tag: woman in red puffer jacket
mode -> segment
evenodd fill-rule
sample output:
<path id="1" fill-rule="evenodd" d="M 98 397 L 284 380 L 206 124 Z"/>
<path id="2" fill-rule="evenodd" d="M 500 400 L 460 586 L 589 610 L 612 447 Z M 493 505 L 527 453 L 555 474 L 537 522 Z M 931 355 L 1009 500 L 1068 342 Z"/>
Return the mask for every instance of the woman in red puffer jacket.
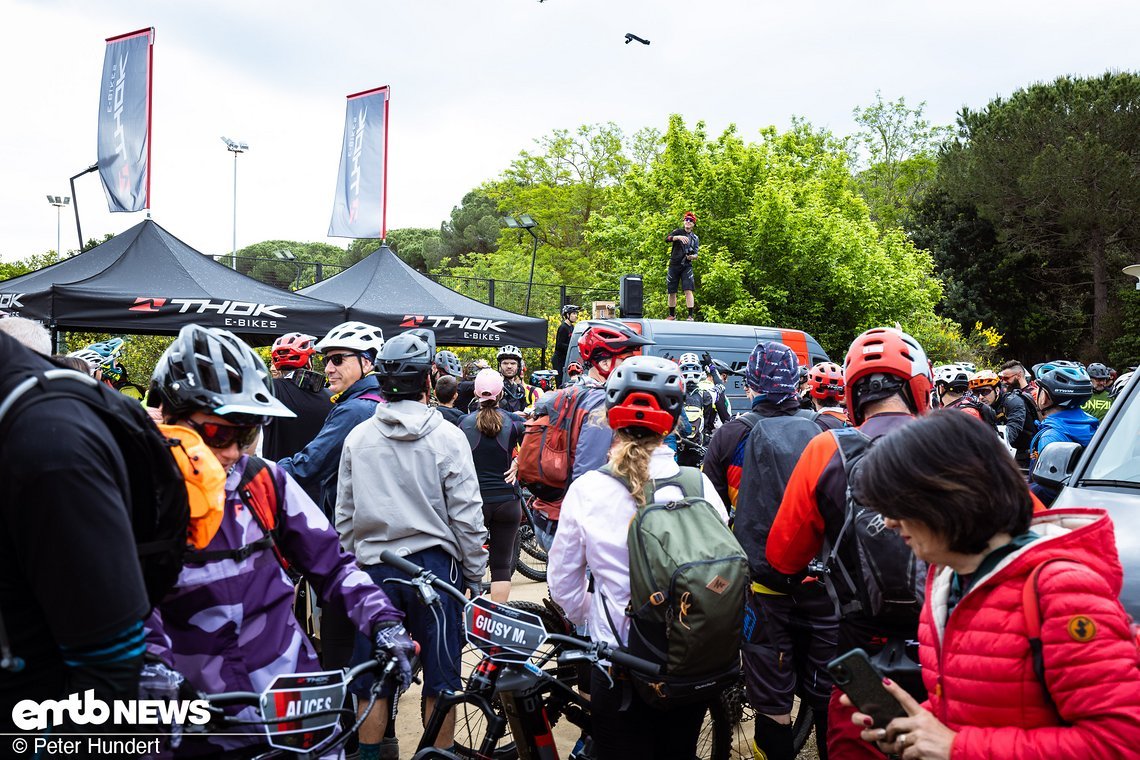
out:
<path id="1" fill-rule="evenodd" d="M 854 720 L 866 726 L 863 738 L 907 759 L 1140 758 L 1140 665 L 1135 634 L 1118 598 L 1123 579 L 1111 521 L 1101 509 L 1070 509 L 1033 515 L 1032 500 L 1015 464 L 987 427 L 964 415 L 938 411 L 881 439 L 866 457 L 854 485 L 859 501 L 883 514 L 887 527 L 897 529 L 918 557 L 931 563 L 920 627 L 920 656 L 929 699 L 921 706 L 893 683 L 886 686 L 908 712 L 885 727 L 871 725 L 869 717 L 857 712 Z M 1039 611 L 1042 675 L 1037 674 L 1030 641 Z"/>

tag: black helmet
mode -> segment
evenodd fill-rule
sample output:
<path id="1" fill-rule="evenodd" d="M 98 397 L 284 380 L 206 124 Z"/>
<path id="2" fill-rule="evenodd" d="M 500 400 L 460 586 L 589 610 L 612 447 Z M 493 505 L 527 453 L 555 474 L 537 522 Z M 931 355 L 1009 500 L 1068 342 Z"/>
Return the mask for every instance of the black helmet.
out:
<path id="1" fill-rule="evenodd" d="M 433 364 L 435 337 L 432 331 L 424 329 L 413 329 L 400 334 L 388 340 L 380 350 L 375 363 L 375 371 L 381 387 L 381 393 L 390 400 L 409 398 L 418 399 L 425 391 L 427 378 Z"/>
<path id="2" fill-rule="evenodd" d="M 1035 365 L 1033 371 L 1037 384 L 1049 393 L 1054 405 L 1064 408 L 1078 408 L 1092 396 L 1093 390 L 1090 377 L 1085 368 L 1074 362 L 1058 360 Z"/>
<path id="3" fill-rule="evenodd" d="M 458 379 L 462 375 L 463 371 L 457 355 L 453 352 L 449 350 L 443 350 L 435 353 L 434 363 L 440 372 L 454 377 Z"/>
<path id="4" fill-rule="evenodd" d="M 681 413 L 685 394 L 681 371 L 676 363 L 659 357 L 635 356 L 626 360 L 610 374 L 605 387 L 607 416 L 612 429 L 637 428 L 665 436 L 673 430 Z"/>
<path id="5" fill-rule="evenodd" d="M 1101 363 L 1090 363 L 1086 369 L 1087 373 L 1091 379 L 1104 380 L 1109 380 L 1111 376 L 1111 372 L 1107 366 Z"/>
<path id="6" fill-rule="evenodd" d="M 265 424 L 270 417 L 296 417 L 294 413 L 274 397 L 271 378 L 263 361 L 248 345 L 226 330 L 190 324 L 185 326 L 157 362 L 150 387 L 151 394 L 159 398 L 166 414 L 180 417 L 198 410 L 232 418 L 243 424 Z"/>
<path id="7" fill-rule="evenodd" d="M 575 304 L 565 304 L 561 309 L 561 313 L 562 317 L 566 317 L 568 315 L 573 312 L 580 312 L 581 308 Z"/>

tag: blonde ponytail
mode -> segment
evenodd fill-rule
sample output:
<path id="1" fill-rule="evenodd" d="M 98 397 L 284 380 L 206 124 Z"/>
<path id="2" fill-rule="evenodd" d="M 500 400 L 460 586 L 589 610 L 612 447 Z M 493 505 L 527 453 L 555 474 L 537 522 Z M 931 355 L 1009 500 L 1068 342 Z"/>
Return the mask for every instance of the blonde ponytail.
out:
<path id="1" fill-rule="evenodd" d="M 649 465 L 652 453 L 663 441 L 662 436 L 652 434 L 642 437 L 634 437 L 623 429 L 614 432 L 614 443 L 610 453 L 609 465 L 614 475 L 628 482 L 630 494 L 639 508 L 646 504 L 644 489 L 649 480 Z"/>

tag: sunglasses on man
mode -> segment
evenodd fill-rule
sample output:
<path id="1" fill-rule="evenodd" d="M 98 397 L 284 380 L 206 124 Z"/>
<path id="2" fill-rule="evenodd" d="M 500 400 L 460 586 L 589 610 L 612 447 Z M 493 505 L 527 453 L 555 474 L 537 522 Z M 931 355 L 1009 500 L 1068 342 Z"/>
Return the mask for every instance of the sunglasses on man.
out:
<path id="1" fill-rule="evenodd" d="M 337 367 L 341 366 L 343 362 L 350 358 L 359 358 L 360 355 L 356 353 L 343 353 L 345 354 L 328 355 L 324 356 L 322 362 L 322 366 L 327 367 L 330 363 Z"/>
<path id="2" fill-rule="evenodd" d="M 237 443 L 240 449 L 245 449 L 252 445 L 257 437 L 259 426 L 240 426 L 226 425 L 210 422 L 197 422 L 193 420 L 185 420 L 186 424 L 200 435 L 207 446 L 216 449 L 225 449 Z"/>

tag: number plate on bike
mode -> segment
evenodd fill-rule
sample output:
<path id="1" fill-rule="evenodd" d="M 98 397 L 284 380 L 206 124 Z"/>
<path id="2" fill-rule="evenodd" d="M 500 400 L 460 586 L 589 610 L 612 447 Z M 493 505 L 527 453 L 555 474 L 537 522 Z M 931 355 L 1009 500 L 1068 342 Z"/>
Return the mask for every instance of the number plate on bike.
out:
<path id="1" fill-rule="evenodd" d="M 334 671 L 283 675 L 276 677 L 263 692 L 261 698 L 261 710 L 264 721 L 285 720 L 266 724 L 267 743 L 274 748 L 293 751 L 310 749 L 329 737 L 337 730 L 339 715 L 331 711 L 342 708 L 346 691 L 344 672 Z"/>
<path id="2" fill-rule="evenodd" d="M 467 641 L 493 660 L 512 662 L 525 662 L 546 642 L 547 634 L 539 616 L 496 603 L 485 597 L 477 597 L 465 609 L 465 628 Z"/>

